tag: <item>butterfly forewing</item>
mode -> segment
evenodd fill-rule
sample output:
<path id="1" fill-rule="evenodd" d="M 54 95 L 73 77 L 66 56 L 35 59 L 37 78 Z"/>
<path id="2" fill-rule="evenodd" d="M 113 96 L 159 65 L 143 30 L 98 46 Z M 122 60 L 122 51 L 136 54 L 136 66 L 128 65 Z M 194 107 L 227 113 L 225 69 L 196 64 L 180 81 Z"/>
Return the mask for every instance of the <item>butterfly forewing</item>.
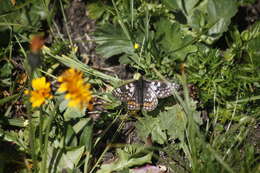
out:
<path id="1" fill-rule="evenodd" d="M 136 87 L 135 87 L 134 83 L 129 83 L 127 84 L 115 89 L 116 90 L 113 90 L 112 94 L 120 99 L 121 101 L 126 102 L 133 99 L 133 98 L 135 94 Z"/>
<path id="2" fill-rule="evenodd" d="M 158 81 L 152 81 L 151 83 L 150 81 L 150 86 L 155 93 L 158 99 L 159 98 L 165 98 L 171 95 L 172 95 L 172 93 L 175 87 L 175 89 L 178 89 L 179 87 L 179 85 L 174 83 L 170 83 Z"/>
<path id="3" fill-rule="evenodd" d="M 113 90 L 113 95 L 117 97 L 122 101 L 127 103 L 127 106 L 129 110 L 139 110 L 142 108 L 145 110 L 150 111 L 154 110 L 157 106 L 158 102 L 158 98 L 163 98 L 167 97 L 171 95 L 174 89 L 178 89 L 179 85 L 174 83 L 170 83 L 158 81 L 147 81 L 142 78 L 138 80 L 127 84 Z"/>

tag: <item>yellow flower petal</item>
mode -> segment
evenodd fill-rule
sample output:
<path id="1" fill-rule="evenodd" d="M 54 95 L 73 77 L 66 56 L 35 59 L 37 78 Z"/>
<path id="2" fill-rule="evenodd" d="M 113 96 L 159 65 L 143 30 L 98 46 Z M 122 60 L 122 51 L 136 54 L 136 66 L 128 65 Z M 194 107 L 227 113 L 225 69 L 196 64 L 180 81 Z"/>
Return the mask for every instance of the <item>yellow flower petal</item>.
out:
<path id="1" fill-rule="evenodd" d="M 37 78 L 32 80 L 32 85 L 33 91 L 25 91 L 25 93 L 27 93 L 31 95 L 30 100 L 31 104 L 32 102 L 32 107 L 38 107 L 42 105 L 45 101 L 47 99 L 51 99 L 53 97 L 51 93 L 50 83 L 48 82 L 46 82 L 46 78 L 44 77 L 40 77 L 42 78 Z"/>
<path id="2" fill-rule="evenodd" d="M 58 81 L 61 83 L 59 88 L 58 91 L 61 92 L 66 92 L 65 97 L 65 99 L 69 100 L 68 106 L 73 107 L 80 107 L 81 109 L 85 106 L 88 106 L 89 102 L 92 98 L 92 94 L 90 90 L 91 86 L 89 83 L 85 84 L 84 80 L 83 79 L 83 73 L 78 71 L 74 69 L 68 69 L 68 70 L 64 72 L 61 76 L 58 77 Z"/>
<path id="3" fill-rule="evenodd" d="M 26 89 L 24 92 L 25 95 L 29 95 L 30 91 Z"/>
<path id="4" fill-rule="evenodd" d="M 45 83 L 46 81 L 45 77 L 40 77 L 42 78 L 37 78 L 32 81 L 32 87 L 34 90 L 38 90 L 44 88 Z"/>
<path id="5" fill-rule="evenodd" d="M 140 47 L 138 43 L 135 43 L 134 45 L 134 49 L 138 49 Z"/>

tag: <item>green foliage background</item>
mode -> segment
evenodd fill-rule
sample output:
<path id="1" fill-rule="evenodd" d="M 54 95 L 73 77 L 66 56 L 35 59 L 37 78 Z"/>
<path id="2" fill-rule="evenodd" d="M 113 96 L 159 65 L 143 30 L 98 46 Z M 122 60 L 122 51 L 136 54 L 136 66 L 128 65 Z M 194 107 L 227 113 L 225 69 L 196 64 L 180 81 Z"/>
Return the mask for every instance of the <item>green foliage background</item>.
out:
<path id="1" fill-rule="evenodd" d="M 258 172 L 260 144 L 257 135 L 259 130 L 260 56 L 259 52 L 260 40 L 260 23 L 258 21 L 242 30 L 239 22 L 233 18 L 239 13 L 239 6 L 252 5 L 256 1 L 210 0 L 163 0 L 159 1 L 131 0 L 91 1 L 87 2 L 86 9 L 90 18 L 96 21 L 97 29 L 92 35 L 97 46 L 95 51 L 105 59 L 114 59 L 119 56 L 119 64 L 129 66 L 151 80 L 167 80 L 178 83 L 182 86 L 182 91 L 174 92 L 174 96 L 162 100 L 154 112 L 141 111 L 132 118 L 119 101 L 111 95 L 111 88 L 115 88 L 127 82 L 99 71 L 81 62 L 75 51 L 73 41 L 70 37 L 66 38 L 54 32 L 57 24 L 53 18 L 58 14 L 66 21 L 64 10 L 71 5 L 69 1 L 17 1 L 15 5 L 8 1 L 0 1 L 0 80 L 0 88 L 9 94 L 6 98 L 1 91 L 0 146 L 13 149 L 15 157 L 3 150 L 0 153 L 0 172 L 12 170 L 12 166 L 16 165 L 18 172 L 93 172 L 106 173 L 114 171 L 119 172 L 132 172 L 134 167 L 140 167 L 146 164 L 163 164 L 172 172 Z M 47 75 L 50 79 L 55 80 L 59 70 L 65 66 L 77 68 L 84 72 L 89 83 L 93 84 L 95 96 L 106 101 L 102 106 L 106 110 L 97 112 L 102 116 L 96 122 L 79 110 L 66 107 L 67 102 L 59 95 L 41 109 L 31 110 L 22 91 L 30 86 L 29 82 L 21 86 L 18 82 L 20 70 L 32 77 Z M 28 61 L 30 35 L 45 31 L 55 39 L 42 49 L 42 65 L 32 72 Z M 134 144 L 120 144 L 120 137 L 127 121 L 133 121 L 140 143 Z M 14 116 L 14 107 L 19 99 L 26 108 L 21 117 Z M 106 153 L 113 153 L 117 159 L 107 164 L 103 163 Z M 196 98 L 190 97 L 189 85 L 196 87 Z M 152 146 L 143 145 L 150 138 Z M 140 48 L 133 48 L 137 42 Z"/>

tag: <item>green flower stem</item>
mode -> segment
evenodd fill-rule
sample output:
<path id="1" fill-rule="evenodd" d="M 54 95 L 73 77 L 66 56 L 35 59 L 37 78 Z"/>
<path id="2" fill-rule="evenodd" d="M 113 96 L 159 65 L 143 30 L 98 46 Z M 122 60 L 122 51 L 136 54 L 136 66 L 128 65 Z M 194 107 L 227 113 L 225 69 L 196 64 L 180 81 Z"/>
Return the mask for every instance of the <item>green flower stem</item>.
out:
<path id="1" fill-rule="evenodd" d="M 43 116 L 41 116 L 42 114 L 40 114 L 39 130 L 39 148 L 42 148 L 43 144 L 42 145 L 43 141 Z M 42 113 L 42 109 L 41 108 L 41 113 Z"/>
<path id="2" fill-rule="evenodd" d="M 34 143 L 35 139 L 35 127 L 33 126 L 32 115 L 31 117 L 32 112 L 31 110 L 31 106 L 29 102 L 27 102 L 27 106 L 26 106 L 28 109 L 27 113 L 29 122 L 29 143 L 30 149 L 29 149 L 31 154 L 33 166 L 32 164 L 32 170 L 36 170 L 37 164 L 36 155 L 34 145 L 35 147 Z M 31 170 L 30 171 L 31 173 Z"/>
<path id="3" fill-rule="evenodd" d="M 124 24 L 122 16 L 119 14 L 121 14 L 118 9 L 115 2 L 113 1 L 115 0 L 112 0 L 112 2 L 113 6 L 116 11 L 118 18 L 118 22 L 122 28 L 126 36 L 129 40 L 132 40 L 126 25 Z"/>
<path id="4" fill-rule="evenodd" d="M 101 160 L 106 152 L 110 149 L 111 145 L 107 145 L 106 147 L 99 158 L 96 163 L 92 168 L 90 172 L 91 173 L 92 173 L 101 161 Z"/>
<path id="5" fill-rule="evenodd" d="M 56 113 L 56 108 L 57 108 L 59 104 L 56 104 L 54 108 L 52 110 L 51 114 L 49 114 L 49 118 L 47 124 L 46 132 L 45 133 L 44 142 L 43 157 L 41 168 L 41 173 L 44 173 L 48 172 L 46 171 L 47 161 L 47 156 L 48 150 L 47 152 L 48 147 L 48 143 L 49 135 L 51 127 L 52 121 L 54 120 Z"/>
<path id="6" fill-rule="evenodd" d="M 91 157 L 92 157 L 90 152 L 88 151 L 87 150 L 86 155 L 84 166 L 84 173 L 87 173 L 89 169 L 89 162 Z"/>
<path id="7" fill-rule="evenodd" d="M 246 102 L 258 100 L 260 99 L 260 96 L 254 96 L 247 98 L 238 100 L 231 102 L 233 104 Z"/>
<path id="8" fill-rule="evenodd" d="M 33 124 L 32 117 L 32 107 L 30 102 L 28 100 L 26 103 L 27 112 L 29 123 L 29 144 L 30 148 L 29 150 L 31 154 L 33 166 L 32 164 L 32 170 L 36 172 L 37 168 L 37 158 L 35 150 L 35 143 L 34 145 L 35 139 L 35 128 Z M 29 71 L 27 71 L 27 75 L 28 74 L 29 74 L 29 84 L 33 83 L 32 82 L 32 79 L 33 73 L 28 73 Z M 30 172 L 32 172 L 30 168 L 29 171 Z M 32 89 L 31 86 L 30 89 Z"/>

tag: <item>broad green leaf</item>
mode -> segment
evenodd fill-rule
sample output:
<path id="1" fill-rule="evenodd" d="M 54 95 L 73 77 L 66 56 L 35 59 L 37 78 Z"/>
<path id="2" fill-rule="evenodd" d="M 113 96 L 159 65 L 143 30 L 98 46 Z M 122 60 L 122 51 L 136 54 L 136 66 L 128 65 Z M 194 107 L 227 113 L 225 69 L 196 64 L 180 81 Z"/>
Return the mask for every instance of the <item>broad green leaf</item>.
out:
<path id="1" fill-rule="evenodd" d="M 167 139 L 166 133 L 165 133 L 159 125 L 158 125 L 156 126 L 155 126 L 151 134 L 153 136 L 151 136 L 153 141 L 155 141 L 160 144 L 164 144 Z"/>
<path id="2" fill-rule="evenodd" d="M 81 130 L 82 130 L 91 119 L 89 118 L 82 118 L 84 119 L 80 119 L 80 121 L 76 123 L 73 127 L 73 129 L 77 135 Z"/>
<path id="3" fill-rule="evenodd" d="M 62 143 L 61 144 L 63 148 L 63 145 L 70 146 L 78 146 L 78 142 L 77 137 L 71 125 L 67 125 L 66 130 L 66 136 L 63 136 L 64 139 L 65 137 L 65 143 Z M 62 142 L 62 140 L 60 141 Z"/>
<path id="4" fill-rule="evenodd" d="M 96 34 L 95 39 L 98 45 L 97 48 L 97 53 L 101 54 L 102 56 L 106 58 L 123 53 L 131 54 L 134 53 L 134 50 L 132 41 L 128 39 L 128 38 L 123 31 L 119 26 L 109 25 L 103 25 L 101 30 L 96 31 Z"/>
<path id="5" fill-rule="evenodd" d="M 237 2 L 232 0 L 201 0 L 203 1 L 195 0 L 189 0 L 185 1 L 181 0 L 177 0 L 175 3 L 170 0 L 165 0 L 167 5 L 170 9 L 175 11 L 175 16 L 177 21 L 180 21 L 177 14 L 181 13 L 185 15 L 187 23 L 191 28 L 194 36 L 198 35 L 202 41 L 209 43 L 207 44 L 212 44 L 216 40 L 227 30 L 232 18 L 237 12 Z M 176 7 L 180 11 L 176 11 Z"/>
<path id="6" fill-rule="evenodd" d="M 85 148 L 86 147 L 82 146 L 80 147 L 74 148 L 66 153 L 67 154 L 62 156 L 66 157 L 63 159 L 70 160 L 71 164 L 72 162 L 75 168 L 78 164 L 84 152 Z"/>
<path id="7" fill-rule="evenodd" d="M 89 152 L 91 151 L 93 140 L 92 142 L 93 130 L 93 123 L 89 122 L 85 127 L 80 137 L 80 141 L 79 144 L 85 146 L 85 147 L 88 153 Z"/>
<path id="8" fill-rule="evenodd" d="M 151 135 L 153 141 L 158 142 L 156 143 L 163 144 L 166 140 L 166 135 L 162 128 L 161 127 L 159 123 L 160 123 L 158 118 L 151 117 L 147 116 L 147 117 L 142 118 L 137 122 L 136 127 L 139 135 L 143 141 L 146 141 L 147 137 Z"/>
<path id="9" fill-rule="evenodd" d="M 11 5 L 10 1 L 2 1 L 0 7 L 1 14 L 0 21 L 0 25 L 3 25 L 2 29 L 7 27 L 5 26 L 12 26 L 14 31 L 17 32 L 29 31 L 32 32 L 32 30 L 37 30 L 41 25 L 41 20 L 42 20 L 46 19 L 47 15 L 52 15 L 46 11 L 46 7 L 44 3 L 41 1 L 33 1 L 33 3 L 30 3 L 18 1 L 17 2 L 16 6 Z M 26 6 L 26 8 L 20 8 L 20 6 Z"/>
<path id="10" fill-rule="evenodd" d="M 180 24 L 176 23 L 173 23 L 168 20 L 164 18 L 155 24 L 155 26 L 157 30 L 156 35 L 158 42 L 163 48 L 164 50 L 173 56 L 177 59 L 184 59 L 188 53 L 196 52 L 197 51 L 197 47 L 193 45 L 192 44 L 193 38 L 190 36 L 183 33 L 182 33 Z"/>
<path id="11" fill-rule="evenodd" d="M 187 14 L 192 11 L 195 6 L 197 5 L 200 0 L 184 0 L 186 1 L 181 0 L 177 0 L 177 2 L 179 5 L 180 8 L 182 5 L 182 3 L 185 8 L 185 10 Z"/>
<path id="12" fill-rule="evenodd" d="M 208 32 L 209 35 L 220 34 L 221 34 L 226 31 L 227 31 L 228 27 L 231 21 L 231 18 L 236 14 L 237 10 L 237 5 L 235 1 L 231 0 L 208 0 L 208 14 L 207 18 L 209 27 L 211 25 Z"/>
<path id="13" fill-rule="evenodd" d="M 117 151 L 118 155 L 118 159 L 116 161 L 109 164 L 103 164 L 100 169 L 100 170 L 97 171 L 97 173 L 110 173 L 113 171 L 118 171 L 122 170 L 135 166 L 142 165 L 146 163 L 151 163 L 152 153 L 149 153 L 142 156 L 136 157 L 139 155 L 136 155 L 134 156 L 126 152 L 121 149 L 118 149 Z"/>
<path id="14" fill-rule="evenodd" d="M 59 96 L 58 95 L 56 99 L 62 102 L 59 104 L 59 111 L 62 112 L 66 110 L 67 106 L 69 101 L 66 99 L 65 100 L 63 95 Z"/>
<path id="15" fill-rule="evenodd" d="M 28 120 L 26 120 L 19 118 L 7 118 L 5 119 L 0 119 L 0 124 L 9 125 L 11 126 L 24 127 L 28 126 L 29 123 Z"/>
<path id="16" fill-rule="evenodd" d="M 183 1 L 185 2 L 186 10 L 189 11 L 193 9 L 195 6 L 196 8 L 196 5 L 201 1 L 199 0 L 185 0 L 187 1 Z"/>
<path id="17" fill-rule="evenodd" d="M 13 67 L 11 63 L 5 63 L 2 67 L 1 65 L 0 72 L 0 77 L 3 78 L 11 77 Z"/>
<path id="18" fill-rule="evenodd" d="M 121 64 L 130 64 L 132 61 L 128 55 L 124 54 L 119 58 L 120 65 Z"/>
<path id="19" fill-rule="evenodd" d="M 203 29 L 205 26 L 207 21 L 206 20 L 206 13 L 201 10 L 197 9 L 195 9 L 187 18 L 189 24 L 193 29 L 195 31 L 199 33 L 203 31 Z"/>
<path id="20" fill-rule="evenodd" d="M 178 5 L 177 1 L 173 0 L 163 0 L 162 3 L 164 3 L 166 6 L 167 7 L 173 10 L 179 9 L 179 5 Z"/>
<path id="21" fill-rule="evenodd" d="M 71 169 L 69 168 L 64 168 L 60 171 L 62 172 L 71 173 L 82 173 L 82 171 L 78 168 Z"/>
<path id="22" fill-rule="evenodd" d="M 65 122 L 66 121 L 68 121 L 72 119 L 83 117 L 85 116 L 84 111 L 85 110 L 81 110 L 78 108 L 72 107 L 68 107 L 65 112 L 64 115 Z"/>
<path id="23" fill-rule="evenodd" d="M 103 13 L 107 10 L 108 7 L 103 4 L 104 3 L 97 1 L 99 2 L 92 3 L 88 5 L 87 6 L 88 11 L 89 13 L 89 17 L 93 19 L 97 19 L 101 17 Z"/>
<path id="24" fill-rule="evenodd" d="M 84 146 L 78 147 L 76 147 L 66 152 L 64 149 L 54 148 L 53 146 L 49 146 L 48 149 L 48 169 L 52 171 L 50 171 L 51 173 L 54 169 L 57 172 L 61 172 L 65 170 L 67 171 L 77 172 L 81 172 L 77 169 L 78 165 L 78 164 L 81 158 L 84 153 Z"/>
<path id="25" fill-rule="evenodd" d="M 160 119 L 160 125 L 162 129 L 162 130 L 166 130 L 168 135 L 172 138 L 175 139 L 177 138 L 182 141 L 184 140 L 184 132 L 186 127 L 187 121 L 186 115 L 185 114 L 180 106 L 181 105 L 174 105 L 173 108 L 167 111 L 163 112 L 160 113 L 158 118 Z"/>
<path id="26" fill-rule="evenodd" d="M 146 138 L 151 134 L 153 129 L 156 124 L 158 124 L 158 120 L 157 122 L 156 119 L 152 117 L 147 117 L 149 116 L 142 118 L 137 122 L 135 126 L 136 126 L 138 134 L 143 141 L 146 141 Z"/>

